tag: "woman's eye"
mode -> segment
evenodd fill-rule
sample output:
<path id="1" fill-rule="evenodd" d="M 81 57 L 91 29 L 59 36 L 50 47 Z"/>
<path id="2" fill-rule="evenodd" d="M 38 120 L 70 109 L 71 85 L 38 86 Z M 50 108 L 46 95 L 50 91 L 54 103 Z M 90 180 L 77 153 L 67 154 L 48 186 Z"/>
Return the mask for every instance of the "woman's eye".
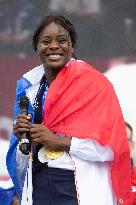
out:
<path id="1" fill-rule="evenodd" d="M 60 44 L 61 43 L 65 43 L 67 40 L 64 38 L 62 38 L 58 40 Z"/>
<path id="2" fill-rule="evenodd" d="M 45 40 L 42 40 L 39 42 L 45 45 L 48 45 L 49 44 L 49 40 L 43 39 Z"/>

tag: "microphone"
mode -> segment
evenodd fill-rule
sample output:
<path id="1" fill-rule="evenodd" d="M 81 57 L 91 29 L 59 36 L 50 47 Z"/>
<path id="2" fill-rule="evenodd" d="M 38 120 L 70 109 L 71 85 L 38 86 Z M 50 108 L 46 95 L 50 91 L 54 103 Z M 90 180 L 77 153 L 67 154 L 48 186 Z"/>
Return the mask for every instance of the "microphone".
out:
<path id="1" fill-rule="evenodd" d="M 25 133 L 21 133 L 20 147 L 20 151 L 25 155 L 29 155 L 30 149 L 31 149 L 30 140 L 29 133 L 27 132 Z M 21 113 L 22 114 L 28 115 L 28 109 L 29 101 L 28 97 L 24 96 L 21 96 L 20 98 L 19 105 Z"/>

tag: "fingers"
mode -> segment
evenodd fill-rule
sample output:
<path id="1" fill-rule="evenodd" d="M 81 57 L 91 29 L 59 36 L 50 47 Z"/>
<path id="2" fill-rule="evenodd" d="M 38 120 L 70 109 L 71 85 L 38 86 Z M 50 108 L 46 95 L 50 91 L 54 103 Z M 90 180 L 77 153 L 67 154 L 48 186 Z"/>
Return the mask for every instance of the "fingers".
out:
<path id="1" fill-rule="evenodd" d="M 50 139 L 50 133 L 48 132 L 52 132 L 45 126 L 40 124 L 32 124 L 31 128 L 30 129 L 30 135 L 32 142 L 36 144 L 39 143 L 44 144 L 48 143 L 48 142 Z"/>
<path id="2" fill-rule="evenodd" d="M 33 143 L 38 144 L 36 143 L 41 143 L 42 136 L 44 132 L 42 128 L 42 125 L 40 124 L 33 124 L 30 129 L 30 136 Z"/>
<path id="3" fill-rule="evenodd" d="M 44 131 L 41 127 L 41 125 L 33 125 L 32 129 L 31 127 L 30 129 L 30 133 L 31 141 L 35 144 L 40 144 L 38 143 L 44 144 L 44 142 L 46 139 L 46 133 L 44 133 Z"/>
<path id="4" fill-rule="evenodd" d="M 35 133 L 37 134 L 31 134 L 31 139 L 34 144 L 38 144 L 43 142 L 42 141 L 41 134 L 39 133 Z"/>
<path id="5" fill-rule="evenodd" d="M 33 140 L 32 139 L 33 144 L 38 145 L 38 144 L 42 144 L 41 140 L 39 139 L 41 138 L 37 138 Z"/>
<path id="6" fill-rule="evenodd" d="M 31 122 L 30 122 L 32 117 L 30 116 L 32 115 L 28 115 L 28 116 L 23 114 L 19 114 L 19 116 L 18 114 L 15 121 L 14 122 L 16 123 L 13 123 L 13 131 L 16 136 L 20 139 L 20 134 L 26 132 L 28 132 L 30 130 L 31 126 Z"/>
<path id="7" fill-rule="evenodd" d="M 33 120 L 32 119 L 32 118 L 31 114 L 26 115 L 24 114 L 19 114 L 19 116 L 18 114 L 16 118 L 19 122 L 20 119 L 25 119 L 29 121 Z"/>
<path id="8" fill-rule="evenodd" d="M 32 124 L 31 126 L 30 133 L 33 134 L 39 132 L 46 131 L 47 128 L 43 125 L 39 124 Z"/>

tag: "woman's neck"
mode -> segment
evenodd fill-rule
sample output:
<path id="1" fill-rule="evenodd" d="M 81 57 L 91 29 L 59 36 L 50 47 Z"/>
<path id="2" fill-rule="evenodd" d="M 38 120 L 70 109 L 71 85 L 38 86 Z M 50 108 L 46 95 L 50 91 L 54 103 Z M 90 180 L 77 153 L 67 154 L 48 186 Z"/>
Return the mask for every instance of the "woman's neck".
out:
<path id="1" fill-rule="evenodd" d="M 49 85 L 50 87 L 50 85 L 55 79 L 60 71 L 60 69 L 49 69 L 45 68 L 45 74 L 47 81 Z"/>

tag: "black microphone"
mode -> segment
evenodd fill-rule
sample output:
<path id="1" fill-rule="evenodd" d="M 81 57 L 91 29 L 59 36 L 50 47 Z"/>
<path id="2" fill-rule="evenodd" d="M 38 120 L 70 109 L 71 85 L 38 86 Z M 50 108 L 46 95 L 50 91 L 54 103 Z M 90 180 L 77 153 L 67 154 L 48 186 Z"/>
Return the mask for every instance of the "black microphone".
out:
<path id="1" fill-rule="evenodd" d="M 25 155 L 29 155 L 29 154 L 31 147 L 30 141 L 29 132 L 25 132 L 27 133 L 21 133 L 20 147 L 20 151 Z M 28 97 L 24 96 L 21 96 L 20 98 L 19 105 L 21 113 L 22 114 L 28 115 L 28 109 L 29 101 Z"/>

